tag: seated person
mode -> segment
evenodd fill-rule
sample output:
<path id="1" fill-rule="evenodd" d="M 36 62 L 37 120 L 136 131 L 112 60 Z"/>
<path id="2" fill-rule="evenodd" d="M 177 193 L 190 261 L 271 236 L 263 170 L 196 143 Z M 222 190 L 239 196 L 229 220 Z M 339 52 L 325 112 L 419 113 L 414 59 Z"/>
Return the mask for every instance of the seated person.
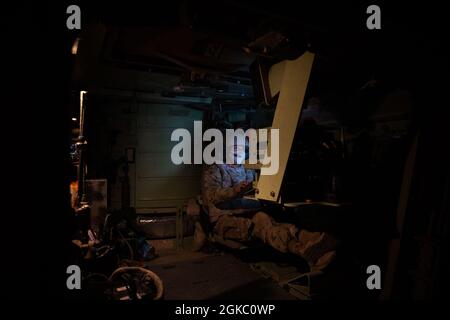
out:
<path id="1" fill-rule="evenodd" d="M 324 233 L 314 232 L 303 230 L 299 231 L 295 225 L 286 223 L 278 223 L 268 215 L 260 210 L 260 201 L 242 198 L 242 194 L 254 180 L 254 172 L 245 169 L 243 165 L 245 157 L 245 146 L 236 144 L 227 147 L 226 152 L 231 153 L 234 159 L 234 164 L 218 164 L 206 165 L 203 169 L 201 184 L 204 210 L 208 213 L 209 221 L 212 226 L 212 231 L 218 238 L 244 241 L 256 238 L 282 252 L 291 252 L 305 258 L 314 270 L 322 269 L 332 261 L 335 255 L 334 250 L 336 243 L 332 237 Z M 196 239 L 202 242 L 207 238 L 203 235 L 199 236 L 203 231 L 198 223 L 196 229 Z M 197 241 L 198 250 L 203 244 Z"/>

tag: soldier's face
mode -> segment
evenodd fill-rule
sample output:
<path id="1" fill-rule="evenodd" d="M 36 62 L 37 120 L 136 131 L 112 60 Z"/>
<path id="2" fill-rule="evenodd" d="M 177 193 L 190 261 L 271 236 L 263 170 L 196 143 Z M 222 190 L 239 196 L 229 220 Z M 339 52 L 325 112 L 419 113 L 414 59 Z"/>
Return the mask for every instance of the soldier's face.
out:
<path id="1" fill-rule="evenodd" d="M 245 146 L 241 145 L 236 145 L 234 146 L 229 148 L 230 156 L 231 157 L 234 159 L 234 164 L 243 164 L 245 160 Z"/>

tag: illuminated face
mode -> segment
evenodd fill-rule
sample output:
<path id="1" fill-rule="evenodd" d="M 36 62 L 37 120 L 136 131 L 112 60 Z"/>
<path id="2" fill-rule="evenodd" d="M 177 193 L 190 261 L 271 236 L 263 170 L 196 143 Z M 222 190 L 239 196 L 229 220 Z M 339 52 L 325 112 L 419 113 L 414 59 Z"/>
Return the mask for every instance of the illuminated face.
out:
<path id="1" fill-rule="evenodd" d="M 245 146 L 243 145 L 235 145 L 227 148 L 227 153 L 228 159 L 233 159 L 233 163 L 236 164 L 243 164 L 245 160 Z"/>

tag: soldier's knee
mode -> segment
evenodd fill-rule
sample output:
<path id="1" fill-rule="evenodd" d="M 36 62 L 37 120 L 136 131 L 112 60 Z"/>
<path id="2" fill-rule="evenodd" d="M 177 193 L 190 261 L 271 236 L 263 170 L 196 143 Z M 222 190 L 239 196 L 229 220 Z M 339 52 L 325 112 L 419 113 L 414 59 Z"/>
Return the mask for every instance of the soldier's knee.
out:
<path id="1" fill-rule="evenodd" d="M 252 220 L 253 224 L 257 227 L 260 227 L 268 225 L 272 225 L 273 220 L 272 219 L 269 215 L 264 212 L 260 211 L 253 216 Z"/>
<path id="2" fill-rule="evenodd" d="M 251 232 L 254 237 L 258 238 L 264 242 L 266 242 L 267 233 L 273 226 L 273 221 L 271 217 L 265 213 L 261 211 L 255 214 L 252 219 L 252 230 Z"/>

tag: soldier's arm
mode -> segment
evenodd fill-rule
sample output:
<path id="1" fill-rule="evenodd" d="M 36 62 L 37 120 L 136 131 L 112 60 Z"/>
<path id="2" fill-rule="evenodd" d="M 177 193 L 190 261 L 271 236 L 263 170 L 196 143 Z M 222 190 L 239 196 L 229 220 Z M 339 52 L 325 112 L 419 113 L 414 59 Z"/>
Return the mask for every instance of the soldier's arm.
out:
<path id="1" fill-rule="evenodd" d="M 203 185 L 207 203 L 214 204 L 220 203 L 220 202 L 236 198 L 238 195 L 234 187 L 226 188 L 222 187 L 222 176 L 220 170 L 217 166 L 209 166 L 206 170 L 203 176 Z"/>
<path id="2" fill-rule="evenodd" d="M 246 181 L 249 182 L 253 182 L 255 179 L 255 174 L 254 170 L 246 169 L 245 168 L 246 176 Z"/>

